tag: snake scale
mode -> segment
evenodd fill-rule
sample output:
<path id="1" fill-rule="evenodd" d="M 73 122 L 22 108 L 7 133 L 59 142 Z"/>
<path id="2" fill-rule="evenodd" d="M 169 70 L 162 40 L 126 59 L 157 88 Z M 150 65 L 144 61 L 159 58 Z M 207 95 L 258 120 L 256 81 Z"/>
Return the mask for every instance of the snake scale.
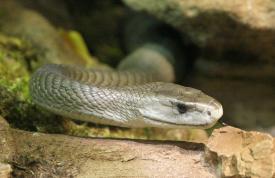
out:
<path id="1" fill-rule="evenodd" d="M 30 83 L 30 92 L 34 103 L 52 112 L 68 117 L 79 120 L 111 125 L 126 127 L 141 127 L 180 128 L 184 127 L 199 128 L 207 128 L 213 126 L 223 113 L 222 106 L 218 101 L 199 90 L 171 83 L 157 81 L 150 72 L 138 71 L 108 71 L 96 69 L 85 69 L 74 66 L 58 64 L 47 64 L 38 69 L 32 76 Z"/>

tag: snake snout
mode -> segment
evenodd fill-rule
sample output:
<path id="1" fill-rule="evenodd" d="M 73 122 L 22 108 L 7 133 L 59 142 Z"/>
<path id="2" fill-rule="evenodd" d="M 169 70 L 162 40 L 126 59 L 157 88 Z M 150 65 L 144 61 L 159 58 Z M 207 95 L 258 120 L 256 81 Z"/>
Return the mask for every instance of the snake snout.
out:
<path id="1" fill-rule="evenodd" d="M 217 100 L 213 99 L 209 102 L 208 106 L 209 106 L 207 110 L 207 114 L 212 118 L 216 120 L 217 120 L 222 117 L 223 113 L 223 108 L 222 106 Z"/>

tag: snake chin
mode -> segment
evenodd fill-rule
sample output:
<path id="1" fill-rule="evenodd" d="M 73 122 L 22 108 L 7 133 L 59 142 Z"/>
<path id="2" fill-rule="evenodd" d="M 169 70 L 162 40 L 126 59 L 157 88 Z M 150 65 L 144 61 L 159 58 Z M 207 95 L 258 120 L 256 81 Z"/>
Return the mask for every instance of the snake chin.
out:
<path id="1" fill-rule="evenodd" d="M 166 128 L 197 128 L 206 129 L 211 127 L 216 124 L 216 123 L 218 119 L 213 119 L 208 116 L 200 116 L 198 117 L 188 116 L 184 118 L 181 118 L 181 120 L 173 118 L 173 119 L 162 118 L 158 118 L 150 116 L 146 116 L 144 115 L 143 117 L 146 122 L 146 125 L 153 127 L 156 127 L 161 128 L 159 127 Z"/>

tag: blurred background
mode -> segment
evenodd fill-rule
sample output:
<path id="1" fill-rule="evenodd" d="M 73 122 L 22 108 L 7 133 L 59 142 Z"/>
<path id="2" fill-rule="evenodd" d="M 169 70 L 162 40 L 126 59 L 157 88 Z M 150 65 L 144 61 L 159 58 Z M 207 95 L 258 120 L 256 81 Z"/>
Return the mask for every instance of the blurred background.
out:
<path id="1" fill-rule="evenodd" d="M 104 0 L 104 1 L 38 0 L 33 2 L 32 0 L 12 1 L 13 3 L 6 1 L 0 3 L 0 31 L 2 38 L 0 43 L 2 53 L 17 60 L 18 53 L 15 57 L 6 51 L 17 49 L 25 62 L 23 62 L 27 72 L 31 73 L 41 60 L 43 64 L 48 62 L 76 63 L 93 65 L 95 63 L 103 63 L 115 68 L 121 60 L 142 44 L 152 40 L 171 39 L 177 61 L 173 61 L 175 67 L 176 83 L 199 89 L 219 100 L 224 108 L 224 115 L 222 119 L 226 124 L 248 130 L 258 130 L 275 134 L 275 1 L 254 0 L 256 1 L 245 0 L 237 2 L 237 1 L 208 0 L 181 1 L 181 0 Z M 130 138 L 177 139 L 187 139 L 191 141 L 197 134 L 202 140 L 208 136 L 204 131 L 183 131 L 178 129 L 161 131 L 157 129 L 124 129 L 124 128 L 106 127 L 78 122 L 71 134 L 87 133 L 87 127 L 89 127 L 88 136 L 125 136 Z M 28 110 L 29 114 L 15 116 L 13 110 L 2 107 L 2 116 L 13 122 L 15 127 L 23 128 L 22 124 L 17 124 L 12 118 L 29 118 L 24 120 L 32 123 L 35 119 L 30 119 L 31 116 L 38 118 L 39 121 L 25 127 L 30 130 L 46 131 L 48 129 L 41 129 L 45 122 L 40 120 L 41 115 L 37 116 Z M 1 67 L 2 85 L 9 85 L 9 82 L 3 82 L 3 75 L 8 75 L 2 72 L 11 65 L 2 54 L 2 68 Z M 66 127 L 72 128 L 72 123 L 61 123 Z M 75 55 L 81 56 L 82 60 L 75 60 Z M 23 41 L 22 44 L 12 38 L 18 38 Z M 71 48 L 77 49 L 74 55 Z M 67 61 L 60 60 L 65 57 Z M 89 61 L 97 61 L 92 64 Z M 13 80 L 19 76 L 7 80 Z"/>

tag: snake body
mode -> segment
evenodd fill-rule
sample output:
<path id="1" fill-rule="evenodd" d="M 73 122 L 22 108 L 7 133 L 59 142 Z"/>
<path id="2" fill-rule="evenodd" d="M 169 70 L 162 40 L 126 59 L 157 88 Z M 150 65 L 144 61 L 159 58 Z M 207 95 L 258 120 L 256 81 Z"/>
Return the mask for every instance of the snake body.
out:
<path id="1" fill-rule="evenodd" d="M 161 82 L 153 82 L 154 77 L 148 73 L 123 71 L 111 71 L 84 69 L 79 67 L 64 65 L 52 64 L 48 64 L 37 70 L 32 76 L 30 83 L 30 92 L 34 102 L 38 105 L 52 112 L 75 119 L 105 124 L 126 127 L 166 127 L 170 128 L 189 127 L 197 127 L 204 128 L 211 127 L 221 117 L 223 112 L 221 104 L 211 97 L 196 89 L 191 88 L 171 83 Z"/>

